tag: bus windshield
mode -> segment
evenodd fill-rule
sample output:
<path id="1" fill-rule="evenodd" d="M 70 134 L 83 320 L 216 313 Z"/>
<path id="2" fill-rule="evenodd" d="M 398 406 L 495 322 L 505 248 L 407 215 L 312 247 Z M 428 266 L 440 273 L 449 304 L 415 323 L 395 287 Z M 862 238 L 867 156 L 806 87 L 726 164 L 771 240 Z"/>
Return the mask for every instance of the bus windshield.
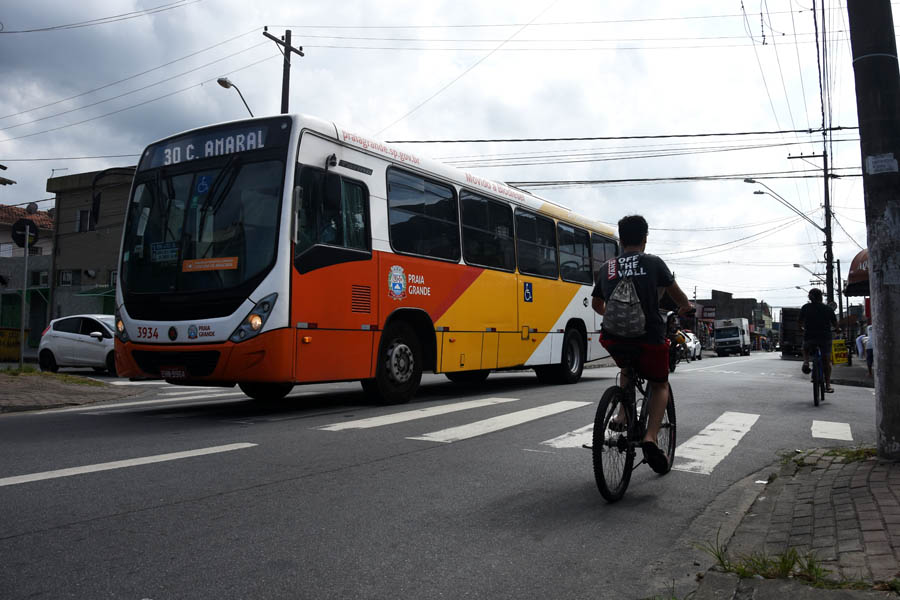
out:
<path id="1" fill-rule="evenodd" d="M 715 332 L 715 339 L 722 339 L 738 337 L 738 327 L 724 327 L 726 328 L 717 329 Z"/>
<path id="2" fill-rule="evenodd" d="M 235 288 L 263 274 L 274 264 L 282 200 L 287 134 L 282 132 L 277 136 L 270 134 L 264 123 L 252 127 L 221 129 L 187 135 L 149 147 L 140 164 L 127 213 L 123 240 L 121 282 L 125 293 L 134 294 L 216 291 Z M 250 135 L 253 143 L 248 147 L 246 140 Z"/>

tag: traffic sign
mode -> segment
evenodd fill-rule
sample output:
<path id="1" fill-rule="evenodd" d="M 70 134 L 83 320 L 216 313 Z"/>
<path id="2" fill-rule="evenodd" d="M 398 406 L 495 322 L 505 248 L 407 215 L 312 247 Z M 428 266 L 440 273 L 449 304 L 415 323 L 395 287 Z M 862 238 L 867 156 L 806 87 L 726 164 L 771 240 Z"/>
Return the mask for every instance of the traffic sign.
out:
<path id="1" fill-rule="evenodd" d="M 12 229 L 12 238 L 18 247 L 24 248 L 26 239 L 26 230 L 28 233 L 28 246 L 30 247 L 34 245 L 38 238 L 38 228 L 31 219 L 23 218 L 15 222 Z"/>

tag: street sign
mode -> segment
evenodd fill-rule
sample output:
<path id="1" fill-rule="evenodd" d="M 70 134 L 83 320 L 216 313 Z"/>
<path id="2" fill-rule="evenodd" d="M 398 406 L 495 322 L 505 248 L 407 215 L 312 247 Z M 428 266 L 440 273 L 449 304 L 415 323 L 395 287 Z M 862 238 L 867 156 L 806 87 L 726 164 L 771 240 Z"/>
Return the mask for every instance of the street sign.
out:
<path id="1" fill-rule="evenodd" d="M 15 222 L 12 229 L 12 238 L 18 247 L 24 248 L 25 246 L 26 230 L 29 234 L 28 245 L 30 247 L 34 245 L 38 238 L 38 228 L 31 219 L 23 218 Z"/>
<path id="2" fill-rule="evenodd" d="M 845 339 L 834 339 L 832 343 L 832 364 L 848 364 L 848 350 Z"/>

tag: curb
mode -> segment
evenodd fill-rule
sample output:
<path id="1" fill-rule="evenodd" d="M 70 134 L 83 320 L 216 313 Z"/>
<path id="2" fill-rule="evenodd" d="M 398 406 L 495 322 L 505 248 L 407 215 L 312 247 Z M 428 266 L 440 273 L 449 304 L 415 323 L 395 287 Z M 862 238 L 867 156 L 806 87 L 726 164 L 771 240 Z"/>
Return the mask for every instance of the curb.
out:
<path id="1" fill-rule="evenodd" d="M 643 576 L 667 594 L 674 590 L 675 596 L 680 598 L 692 594 L 696 594 L 702 580 L 711 570 L 716 563 L 715 557 L 696 547 L 696 543 L 715 542 L 717 535 L 720 543 L 727 544 L 758 497 L 768 488 L 756 481 L 767 480 L 770 473 L 775 472 L 780 474 L 780 461 L 776 461 L 728 486 L 693 520 L 674 543 L 669 553 L 645 566 Z"/>
<path id="2" fill-rule="evenodd" d="M 874 389 L 874 382 L 868 381 L 862 381 L 851 379 L 840 379 L 832 378 L 831 382 L 834 386 L 834 384 L 847 386 L 860 387 Z"/>

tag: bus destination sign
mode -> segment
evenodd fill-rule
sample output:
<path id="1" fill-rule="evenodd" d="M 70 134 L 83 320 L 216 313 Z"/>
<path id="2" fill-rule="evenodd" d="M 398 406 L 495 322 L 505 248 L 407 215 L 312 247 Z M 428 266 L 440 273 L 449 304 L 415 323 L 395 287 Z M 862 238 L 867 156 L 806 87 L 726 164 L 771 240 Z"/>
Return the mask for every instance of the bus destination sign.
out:
<path id="1" fill-rule="evenodd" d="M 143 170 L 179 164 L 196 160 L 286 145 L 289 131 L 289 119 L 276 119 L 237 126 L 231 125 L 209 129 L 178 137 L 148 147 L 141 160 L 139 170 Z"/>

